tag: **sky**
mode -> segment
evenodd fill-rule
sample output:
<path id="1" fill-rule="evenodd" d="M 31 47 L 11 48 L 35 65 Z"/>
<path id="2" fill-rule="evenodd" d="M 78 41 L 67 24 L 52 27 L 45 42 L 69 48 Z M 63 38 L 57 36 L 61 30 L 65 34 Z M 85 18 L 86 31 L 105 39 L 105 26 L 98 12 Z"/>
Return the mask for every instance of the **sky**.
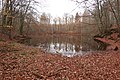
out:
<path id="1" fill-rule="evenodd" d="M 71 14 L 75 15 L 77 11 L 78 12 L 83 13 L 84 10 L 83 9 L 78 7 L 78 8 L 75 7 L 79 6 L 74 2 L 73 2 L 70 0 L 45 0 L 44 4 L 45 2 L 44 6 L 46 6 L 41 8 L 41 12 L 44 12 L 49 13 L 54 17 L 59 17 L 57 16 L 61 17 L 64 16 L 65 13 L 68 13 L 70 16 Z M 41 0 L 37 0 L 39 1 Z"/>

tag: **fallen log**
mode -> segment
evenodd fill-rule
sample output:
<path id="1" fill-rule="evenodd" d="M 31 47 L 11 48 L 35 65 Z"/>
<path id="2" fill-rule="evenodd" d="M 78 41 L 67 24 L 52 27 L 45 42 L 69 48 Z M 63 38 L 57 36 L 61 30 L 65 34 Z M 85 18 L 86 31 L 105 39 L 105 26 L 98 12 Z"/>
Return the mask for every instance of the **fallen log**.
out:
<path id="1" fill-rule="evenodd" d="M 108 49 L 112 50 L 116 50 L 120 49 L 120 38 L 119 40 L 120 36 L 120 34 L 119 30 L 120 32 L 119 27 L 115 26 L 112 26 L 112 24 L 110 29 L 105 31 L 104 33 L 95 35 L 94 38 L 94 39 L 97 43 L 101 45 L 101 43 L 103 48 L 104 46 L 106 50 L 110 50 Z"/>
<path id="2" fill-rule="evenodd" d="M 115 50 L 115 51 L 119 49 L 120 49 L 120 40 L 114 41 L 116 40 L 112 40 L 105 38 L 96 38 L 96 40 L 100 40 L 99 41 L 104 43 L 109 45 L 106 47 L 106 50 Z"/>

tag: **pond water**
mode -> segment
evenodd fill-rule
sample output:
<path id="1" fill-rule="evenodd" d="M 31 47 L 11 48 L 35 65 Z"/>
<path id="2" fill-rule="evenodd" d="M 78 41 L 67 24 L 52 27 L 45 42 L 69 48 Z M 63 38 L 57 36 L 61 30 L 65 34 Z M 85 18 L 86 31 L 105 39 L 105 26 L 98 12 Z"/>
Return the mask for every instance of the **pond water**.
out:
<path id="1" fill-rule="evenodd" d="M 62 54 L 63 56 L 72 57 L 78 55 L 82 55 L 89 54 L 91 50 L 92 51 L 93 51 L 97 49 L 97 43 L 91 38 L 93 37 L 87 36 L 83 37 L 79 35 L 74 36 L 70 35 L 42 35 L 36 38 L 32 39 L 31 38 L 30 44 L 38 48 L 40 48 L 47 52 L 54 54 Z"/>

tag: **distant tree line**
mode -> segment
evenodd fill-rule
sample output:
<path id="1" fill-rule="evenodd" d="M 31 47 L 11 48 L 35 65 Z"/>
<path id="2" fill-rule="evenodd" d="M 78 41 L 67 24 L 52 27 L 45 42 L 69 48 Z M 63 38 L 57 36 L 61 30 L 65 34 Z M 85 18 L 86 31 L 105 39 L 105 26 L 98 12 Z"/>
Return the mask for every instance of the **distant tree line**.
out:
<path id="1" fill-rule="evenodd" d="M 62 16 L 64 17 L 53 17 L 49 14 L 45 13 L 42 13 L 40 16 L 40 18 L 39 23 L 41 24 L 39 24 L 41 28 L 42 30 L 43 28 L 46 33 L 47 31 L 50 32 L 64 32 L 68 31 L 66 32 L 71 31 L 75 31 L 76 25 L 76 23 L 80 23 L 78 21 L 80 20 L 80 16 L 77 12 L 75 15 L 74 17 L 74 15 L 70 15 L 66 13 Z"/>

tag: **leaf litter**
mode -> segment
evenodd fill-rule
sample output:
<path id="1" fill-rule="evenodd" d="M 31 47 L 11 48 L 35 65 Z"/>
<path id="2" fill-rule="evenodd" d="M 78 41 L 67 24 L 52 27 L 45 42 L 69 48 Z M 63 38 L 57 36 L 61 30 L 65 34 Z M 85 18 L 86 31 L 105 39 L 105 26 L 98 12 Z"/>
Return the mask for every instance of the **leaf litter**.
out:
<path id="1" fill-rule="evenodd" d="M 0 80 L 120 80 L 120 51 L 110 51 L 92 52 L 91 54 L 83 56 L 79 56 L 71 57 L 71 58 L 63 56 L 59 54 L 50 54 L 39 49 L 21 44 L 12 42 L 5 41 L 1 41 L 0 44 Z"/>

